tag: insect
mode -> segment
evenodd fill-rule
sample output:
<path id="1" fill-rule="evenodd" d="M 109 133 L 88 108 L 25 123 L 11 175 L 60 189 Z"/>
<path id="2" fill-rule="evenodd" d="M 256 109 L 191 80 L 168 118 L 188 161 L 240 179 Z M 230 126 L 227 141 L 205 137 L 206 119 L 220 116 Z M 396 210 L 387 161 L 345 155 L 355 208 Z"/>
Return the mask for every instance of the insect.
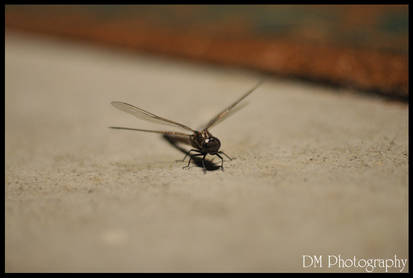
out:
<path id="1" fill-rule="evenodd" d="M 234 107 L 238 104 L 262 84 L 262 82 L 260 82 L 229 106 L 215 116 L 199 131 L 191 128 L 183 124 L 161 117 L 137 107 L 123 102 L 114 101 L 110 103 L 118 109 L 130 114 L 138 118 L 152 122 L 169 125 L 180 128 L 189 132 L 191 132 L 191 134 L 173 131 L 165 131 L 120 127 L 109 127 L 115 129 L 129 130 L 162 134 L 174 138 L 179 141 L 193 147 L 185 156 L 182 161 L 184 161 L 189 154 L 190 158 L 188 164 L 182 168 L 189 168 L 192 158 L 198 156 L 202 156 L 202 164 L 204 171 L 206 170 L 205 163 L 205 157 L 209 154 L 218 156 L 221 160 L 221 164 L 220 168 L 223 170 L 223 164 L 224 160 L 221 155 L 222 154 L 231 160 L 233 159 L 222 151 L 220 151 L 221 143 L 219 139 L 211 134 L 208 129 L 214 126 L 229 116 L 231 113 L 236 111 Z M 196 154 L 191 155 L 192 151 Z"/>

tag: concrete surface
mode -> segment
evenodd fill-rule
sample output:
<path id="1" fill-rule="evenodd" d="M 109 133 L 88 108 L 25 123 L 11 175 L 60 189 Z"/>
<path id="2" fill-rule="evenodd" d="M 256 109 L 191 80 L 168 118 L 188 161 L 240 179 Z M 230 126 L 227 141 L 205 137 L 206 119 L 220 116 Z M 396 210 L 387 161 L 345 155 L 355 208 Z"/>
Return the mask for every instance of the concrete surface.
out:
<path id="1" fill-rule="evenodd" d="M 248 98 L 246 107 L 210 131 L 222 141 L 222 149 L 237 159 L 225 162 L 225 170 L 203 172 L 197 165 L 183 171 L 182 154 L 158 135 L 108 129 L 112 124 L 138 128 L 168 129 L 168 127 L 144 122 L 113 108 L 109 103 L 113 100 L 125 101 L 158 114 L 197 128 L 255 84 L 261 77 L 251 73 L 123 53 L 59 41 L 43 40 L 10 33 L 6 36 L 5 67 L 5 150 L 6 154 L 5 259 L 6 272 L 58 272 L 225 271 L 237 272 L 310 271 L 366 271 L 359 267 L 341 268 L 303 268 L 303 255 L 340 255 L 347 258 L 408 258 L 408 105 L 350 94 L 346 91 L 274 79 L 269 80 Z M 393 267 L 387 271 L 400 271 Z"/>

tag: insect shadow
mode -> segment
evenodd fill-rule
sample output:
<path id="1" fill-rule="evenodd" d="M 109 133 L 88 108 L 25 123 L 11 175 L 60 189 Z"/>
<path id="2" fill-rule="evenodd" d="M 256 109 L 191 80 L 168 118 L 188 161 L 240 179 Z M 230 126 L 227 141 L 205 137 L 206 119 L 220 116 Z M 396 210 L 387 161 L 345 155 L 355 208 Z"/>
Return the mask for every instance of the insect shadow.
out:
<path id="1" fill-rule="evenodd" d="M 179 141 L 172 137 L 165 134 L 161 137 L 165 140 L 172 146 L 184 154 L 185 156 L 188 155 L 187 159 L 191 159 L 188 157 L 190 156 L 189 151 L 188 151 L 184 148 L 178 145 Z M 220 169 L 220 166 L 216 164 L 209 160 L 205 159 L 204 161 L 205 163 L 205 171 L 216 171 L 216 170 Z M 193 163 L 197 165 L 198 167 L 203 168 L 202 159 L 202 158 L 196 156 L 192 156 L 192 159 Z M 177 160 L 177 162 L 179 161 L 183 161 L 181 160 Z"/>

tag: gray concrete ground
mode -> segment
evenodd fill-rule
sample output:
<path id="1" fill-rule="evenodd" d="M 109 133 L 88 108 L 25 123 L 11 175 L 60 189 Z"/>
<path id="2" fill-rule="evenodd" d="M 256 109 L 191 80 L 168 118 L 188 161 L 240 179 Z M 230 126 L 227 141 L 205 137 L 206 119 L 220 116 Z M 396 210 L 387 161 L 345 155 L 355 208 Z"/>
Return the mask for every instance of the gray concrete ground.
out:
<path id="1" fill-rule="evenodd" d="M 260 76 L 246 72 L 123 53 L 64 42 L 44 40 L 9 33 L 6 38 L 5 109 L 6 194 L 5 213 L 6 272 L 151 271 L 298 271 L 366 271 L 363 267 L 327 267 L 327 254 L 353 259 L 408 258 L 408 105 L 355 95 L 346 91 L 271 78 L 248 98 L 246 107 L 210 131 L 222 141 L 222 149 L 237 159 L 225 162 L 225 171 L 208 171 L 205 175 L 199 166 L 183 171 L 182 153 L 158 135 L 107 129 L 112 125 L 159 129 L 166 127 L 139 120 L 112 107 L 109 101 L 116 100 L 128 102 L 158 114 L 197 128 L 255 84 Z M 303 255 L 324 255 L 322 268 L 303 268 Z M 374 271 L 385 271 L 378 266 Z M 400 268 L 387 269 L 398 272 Z"/>

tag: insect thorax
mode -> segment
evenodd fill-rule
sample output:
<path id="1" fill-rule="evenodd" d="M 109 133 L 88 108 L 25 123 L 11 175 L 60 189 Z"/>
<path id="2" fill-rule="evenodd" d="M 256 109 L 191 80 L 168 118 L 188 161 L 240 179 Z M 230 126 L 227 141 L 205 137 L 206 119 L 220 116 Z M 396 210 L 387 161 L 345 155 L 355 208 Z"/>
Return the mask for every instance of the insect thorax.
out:
<path id="1" fill-rule="evenodd" d="M 191 142 L 192 146 L 198 149 L 203 153 L 206 153 L 213 154 L 217 153 L 219 149 L 221 144 L 219 139 L 211 135 L 208 130 L 204 130 L 200 132 L 196 131 L 192 136 L 191 134 Z"/>

